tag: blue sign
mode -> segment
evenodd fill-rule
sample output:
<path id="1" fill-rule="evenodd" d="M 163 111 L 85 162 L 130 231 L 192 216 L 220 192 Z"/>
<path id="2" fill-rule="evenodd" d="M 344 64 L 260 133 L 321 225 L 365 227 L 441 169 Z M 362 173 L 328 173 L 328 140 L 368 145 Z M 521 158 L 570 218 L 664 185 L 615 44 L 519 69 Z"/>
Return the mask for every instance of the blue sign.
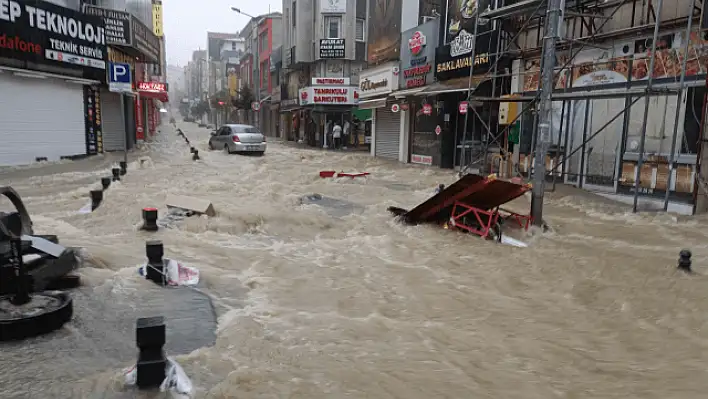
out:
<path id="1" fill-rule="evenodd" d="M 109 90 L 113 92 L 131 92 L 132 90 L 130 65 L 126 63 L 119 63 L 109 62 L 109 72 L 108 76 Z"/>

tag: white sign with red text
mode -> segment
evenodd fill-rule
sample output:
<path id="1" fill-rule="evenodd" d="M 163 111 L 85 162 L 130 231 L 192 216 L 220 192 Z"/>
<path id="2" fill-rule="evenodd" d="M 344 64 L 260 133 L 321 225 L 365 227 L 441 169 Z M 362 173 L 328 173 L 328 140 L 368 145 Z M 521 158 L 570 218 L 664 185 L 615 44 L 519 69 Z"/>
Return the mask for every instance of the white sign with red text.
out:
<path id="1" fill-rule="evenodd" d="M 311 86 L 299 90 L 298 96 L 300 105 L 354 105 L 359 103 L 359 94 L 357 88 L 349 86 Z"/>
<path id="2" fill-rule="evenodd" d="M 428 156 L 415 154 L 411 154 L 411 163 L 427 165 L 432 165 L 432 160 L 433 160 L 432 156 Z"/>
<path id="3" fill-rule="evenodd" d="M 312 86 L 346 86 L 350 85 L 350 78 L 346 77 L 312 77 Z"/>

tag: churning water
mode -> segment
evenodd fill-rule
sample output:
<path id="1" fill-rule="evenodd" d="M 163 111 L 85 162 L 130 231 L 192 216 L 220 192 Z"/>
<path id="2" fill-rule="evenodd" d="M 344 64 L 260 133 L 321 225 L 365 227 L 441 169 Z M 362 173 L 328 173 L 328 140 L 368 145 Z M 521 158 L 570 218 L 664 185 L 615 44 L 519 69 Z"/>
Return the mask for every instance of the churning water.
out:
<path id="1" fill-rule="evenodd" d="M 28 172 L 0 175 L 24 197 L 39 233 L 58 234 L 63 244 L 85 247 L 92 263 L 81 271 L 87 286 L 75 293 L 75 321 L 49 339 L 2 346 L 0 381 L 4 397 L 54 397 L 117 398 L 138 396 L 122 387 L 122 369 L 135 360 L 134 338 L 135 292 L 153 288 L 138 276 L 134 267 L 144 259 L 144 240 L 154 237 L 164 241 L 167 255 L 199 266 L 219 318 L 215 344 L 176 357 L 196 386 L 198 398 L 524 398 L 704 398 L 708 389 L 706 374 L 708 280 L 700 273 L 708 267 L 708 229 L 704 219 L 679 220 L 666 214 L 631 214 L 619 205 L 565 188 L 549 196 L 545 217 L 552 230 L 528 239 L 530 248 L 509 247 L 432 227 L 398 225 L 385 210 L 389 206 L 411 207 L 431 196 L 436 185 L 456 180 L 449 171 L 384 162 L 366 155 L 303 150 L 270 142 L 266 157 L 246 157 L 206 151 L 208 131 L 186 124 L 181 127 L 200 151 L 201 161 L 191 162 L 188 146 L 165 126 L 159 141 L 151 146 L 146 163 L 131 162 L 123 182 L 110 188 L 100 209 L 89 215 L 76 214 L 107 169 L 104 164 L 34 177 Z M 142 207 L 155 206 L 165 215 L 165 200 L 170 193 L 212 200 L 219 216 L 190 218 L 152 235 L 138 231 Z M 319 170 L 371 171 L 367 180 L 320 179 Z M 694 277 L 675 272 L 678 251 L 683 248 L 694 250 Z M 301 197 L 315 193 L 350 205 L 351 212 L 337 212 Z"/>

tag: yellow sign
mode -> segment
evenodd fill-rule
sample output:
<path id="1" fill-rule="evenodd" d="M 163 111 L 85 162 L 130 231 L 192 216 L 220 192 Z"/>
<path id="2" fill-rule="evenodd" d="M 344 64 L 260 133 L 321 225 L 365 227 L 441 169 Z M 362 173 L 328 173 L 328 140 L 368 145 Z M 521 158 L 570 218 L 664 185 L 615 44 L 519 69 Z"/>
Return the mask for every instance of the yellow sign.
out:
<path id="1" fill-rule="evenodd" d="M 228 80 L 229 94 L 232 98 L 237 96 L 238 88 L 238 78 L 236 74 L 231 74 L 228 76 Z"/>
<path id="2" fill-rule="evenodd" d="M 154 34 L 158 37 L 163 37 L 163 23 L 162 0 L 153 0 L 152 10 L 153 20 L 153 30 Z"/>

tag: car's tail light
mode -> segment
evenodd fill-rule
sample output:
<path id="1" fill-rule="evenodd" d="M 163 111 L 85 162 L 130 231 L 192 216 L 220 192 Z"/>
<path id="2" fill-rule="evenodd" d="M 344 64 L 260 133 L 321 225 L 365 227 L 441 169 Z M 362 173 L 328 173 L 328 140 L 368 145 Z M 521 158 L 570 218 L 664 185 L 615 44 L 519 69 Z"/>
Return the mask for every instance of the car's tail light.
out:
<path id="1" fill-rule="evenodd" d="M 233 135 L 232 140 L 233 138 L 233 142 L 240 142 L 240 140 L 238 136 L 237 135 Z"/>
<path id="2" fill-rule="evenodd" d="M 267 137 L 263 136 L 262 142 L 266 142 L 266 138 Z"/>

